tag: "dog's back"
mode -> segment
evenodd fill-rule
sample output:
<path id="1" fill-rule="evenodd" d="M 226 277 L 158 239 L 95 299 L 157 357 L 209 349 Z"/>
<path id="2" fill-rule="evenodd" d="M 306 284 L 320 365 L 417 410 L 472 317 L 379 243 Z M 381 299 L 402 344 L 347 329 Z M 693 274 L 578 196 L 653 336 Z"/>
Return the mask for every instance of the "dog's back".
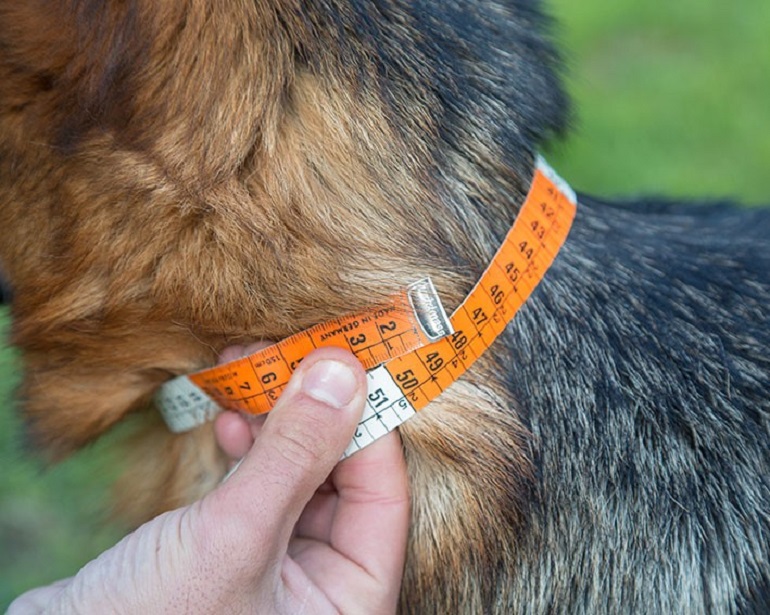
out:
<path id="1" fill-rule="evenodd" d="M 538 475 L 519 564 L 526 573 L 514 576 L 515 596 L 535 612 L 765 612 L 770 553 L 768 504 L 770 455 L 770 355 L 770 211 L 746 211 L 723 206 L 686 206 L 659 202 L 610 204 L 585 196 L 569 242 L 536 295 L 515 320 L 507 339 L 513 367 L 510 385 L 532 432 Z"/>
<path id="2" fill-rule="evenodd" d="M 538 146 L 567 125 L 566 102 L 558 80 L 558 58 L 547 39 L 537 2 L 305 2 L 298 6 L 272 0 L 241 3 L 102 1 L 17 3 L 0 1 L 0 256 L 14 289 L 14 339 L 23 351 L 25 411 L 37 441 L 62 454 L 84 444 L 132 411 L 146 410 L 147 432 L 133 447 L 144 468 L 129 475 L 130 495 L 143 516 L 189 501 L 218 482 L 225 465 L 207 428 L 180 437 L 166 433 L 147 402 L 164 379 L 209 363 L 226 344 L 258 338 L 275 339 L 386 296 L 419 276 L 431 274 L 448 306 L 457 305 L 482 271 L 524 199 Z M 720 612 L 761 610 L 770 569 L 769 408 L 768 322 L 770 214 L 717 207 L 696 209 L 662 202 L 614 206 L 583 196 L 572 233 L 555 264 L 506 333 L 461 381 L 401 428 L 413 495 L 413 522 L 402 600 L 404 612 Z"/>

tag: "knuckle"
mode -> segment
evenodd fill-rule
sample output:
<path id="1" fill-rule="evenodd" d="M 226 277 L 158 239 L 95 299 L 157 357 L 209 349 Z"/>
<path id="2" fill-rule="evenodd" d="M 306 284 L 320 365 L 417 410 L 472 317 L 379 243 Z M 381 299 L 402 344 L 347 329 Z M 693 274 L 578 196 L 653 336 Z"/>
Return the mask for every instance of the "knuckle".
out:
<path id="1" fill-rule="evenodd" d="M 319 441 L 317 421 L 305 419 L 292 422 L 283 421 L 275 426 L 275 431 L 271 438 L 272 444 L 286 465 L 299 469 L 313 467 L 324 461 L 325 456 L 323 442 Z"/>

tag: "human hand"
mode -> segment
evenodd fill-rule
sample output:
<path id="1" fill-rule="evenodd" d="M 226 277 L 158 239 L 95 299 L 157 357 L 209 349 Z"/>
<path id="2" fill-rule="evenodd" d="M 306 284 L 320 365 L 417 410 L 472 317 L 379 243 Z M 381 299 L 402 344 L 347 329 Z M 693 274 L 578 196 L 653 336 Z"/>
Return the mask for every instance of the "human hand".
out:
<path id="1" fill-rule="evenodd" d="M 334 347 L 315 351 L 302 362 L 273 411 L 249 437 L 231 414 L 216 427 L 226 449 L 235 450 L 256 438 L 236 472 L 223 484 L 196 504 L 158 516 L 84 567 L 75 577 L 22 595 L 9 608 L 10 615 L 35 612 L 200 613 L 274 612 L 279 613 L 394 613 L 402 579 L 409 514 L 409 501 L 405 466 L 398 435 L 392 433 L 334 467 L 351 438 L 363 409 L 367 381 L 362 367 L 351 354 Z"/>

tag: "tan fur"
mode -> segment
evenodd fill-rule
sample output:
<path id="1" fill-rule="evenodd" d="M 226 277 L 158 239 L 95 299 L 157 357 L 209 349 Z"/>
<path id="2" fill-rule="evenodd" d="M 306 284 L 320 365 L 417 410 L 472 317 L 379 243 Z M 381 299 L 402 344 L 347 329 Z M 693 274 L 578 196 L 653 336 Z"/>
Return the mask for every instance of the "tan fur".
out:
<path id="1" fill-rule="evenodd" d="M 224 345 L 259 339 L 278 339 L 320 321 L 374 303 L 415 278 L 431 273 L 448 306 L 457 305 L 480 271 L 454 271 L 435 248 L 448 240 L 481 266 L 490 253 L 478 240 L 486 232 L 478 222 L 445 218 L 427 172 L 431 157 L 420 142 L 401 139 L 376 92 L 360 89 L 354 77 L 335 65 L 319 75 L 296 68 L 290 53 L 307 33 L 288 2 L 190 2 L 82 3 L 79 15 L 60 9 L 67 4 L 0 2 L 0 23 L 14 23 L 0 33 L 7 51 L 0 58 L 0 156 L 12 160 L 0 177 L 0 211 L 3 233 L 0 258 L 15 288 L 13 341 L 22 349 L 26 375 L 21 397 L 34 439 L 58 457 L 99 436 L 131 411 L 144 412 L 147 424 L 132 446 L 135 461 L 120 489 L 136 520 L 188 502 L 215 485 L 225 469 L 208 426 L 188 435 L 169 435 L 148 403 L 155 389 L 167 378 L 211 363 Z M 516 498 L 530 471 L 523 427 L 504 409 L 513 403 L 498 383 L 490 357 L 428 410 L 402 428 L 414 499 L 414 521 L 404 593 L 404 607 L 430 600 L 437 606 L 478 599 L 485 593 L 483 570 L 505 559 L 513 547 L 519 516 Z M 472 166 L 456 161 L 466 185 L 489 189 Z M 416 104 L 410 119 L 425 132 L 434 130 L 427 113 Z M 507 529 L 491 534 L 490 522 Z"/>

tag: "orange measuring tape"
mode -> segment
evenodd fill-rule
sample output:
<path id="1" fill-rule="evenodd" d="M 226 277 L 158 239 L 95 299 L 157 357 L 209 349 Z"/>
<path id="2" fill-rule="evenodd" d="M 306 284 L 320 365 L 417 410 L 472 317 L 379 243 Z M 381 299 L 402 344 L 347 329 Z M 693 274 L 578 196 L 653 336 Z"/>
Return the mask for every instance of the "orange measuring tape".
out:
<path id="1" fill-rule="evenodd" d="M 179 377 L 163 385 L 156 396 L 156 404 L 173 432 L 186 431 L 211 419 L 222 407 L 258 415 L 269 411 L 286 385 L 298 362 L 316 347 L 337 346 L 351 350 L 368 370 L 368 391 L 366 408 L 353 440 L 344 454 L 348 456 L 398 426 L 437 397 L 466 371 L 504 329 L 543 277 L 566 239 L 576 212 L 577 200 L 574 191 L 539 157 L 529 193 L 511 229 L 477 284 L 447 322 L 446 315 L 430 281 L 421 279 L 387 304 L 361 314 L 345 316 L 310 328 L 249 356 L 193 374 Z"/>

